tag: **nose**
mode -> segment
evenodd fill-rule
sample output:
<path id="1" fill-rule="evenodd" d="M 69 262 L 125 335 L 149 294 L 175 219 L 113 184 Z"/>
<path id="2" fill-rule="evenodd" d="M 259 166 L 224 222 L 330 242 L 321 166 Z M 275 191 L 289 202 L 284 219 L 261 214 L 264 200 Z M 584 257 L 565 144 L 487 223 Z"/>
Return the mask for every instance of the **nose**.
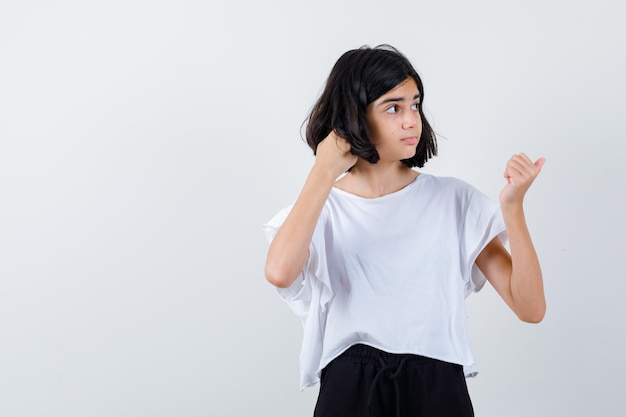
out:
<path id="1" fill-rule="evenodd" d="M 411 129 L 421 124 L 421 119 L 418 111 L 411 111 L 406 113 L 404 118 L 403 121 L 403 128 L 406 129 Z"/>

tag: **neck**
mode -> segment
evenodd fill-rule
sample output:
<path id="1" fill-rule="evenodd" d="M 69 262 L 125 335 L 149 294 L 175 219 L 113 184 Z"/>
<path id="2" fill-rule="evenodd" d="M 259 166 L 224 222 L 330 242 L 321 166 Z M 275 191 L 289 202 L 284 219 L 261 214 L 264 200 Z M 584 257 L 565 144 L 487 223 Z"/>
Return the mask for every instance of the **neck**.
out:
<path id="1" fill-rule="evenodd" d="M 419 173 L 407 167 L 400 162 L 386 163 L 381 162 L 372 164 L 360 158 L 350 172 L 337 183 L 338 188 L 366 198 L 374 198 L 383 196 L 399 190 L 405 187 L 413 181 Z"/>

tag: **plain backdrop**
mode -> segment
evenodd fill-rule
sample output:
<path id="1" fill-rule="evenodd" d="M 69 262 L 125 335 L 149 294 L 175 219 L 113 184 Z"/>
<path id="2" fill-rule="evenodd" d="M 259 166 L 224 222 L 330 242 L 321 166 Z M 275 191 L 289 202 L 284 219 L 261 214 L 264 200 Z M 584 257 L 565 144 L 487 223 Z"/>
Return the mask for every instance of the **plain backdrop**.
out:
<path id="1" fill-rule="evenodd" d="M 526 198 L 527 219 L 543 265 L 548 306 L 545 322 L 533 326 L 518 321 L 490 287 L 468 298 L 473 347 L 481 373 L 468 383 L 478 416 L 624 416 L 625 328 L 624 209 L 626 158 L 626 33 L 617 1 L 498 0 L 458 1 L 199 1 L 187 0 L 31 1 L 1 0 L 0 5 L 0 415 L 4 417 L 165 416 L 260 416 L 287 417 L 311 415 L 318 387 L 298 391 L 298 359 L 302 330 L 299 322 L 262 276 L 267 244 L 260 225 L 296 197 L 314 159 L 299 131 L 335 60 L 345 51 L 362 45 L 393 44 L 409 57 L 424 80 L 425 108 L 439 137 L 440 155 L 425 166 L 424 172 L 462 178 L 497 200 L 505 162 L 515 152 L 547 157 L 547 164 Z"/>

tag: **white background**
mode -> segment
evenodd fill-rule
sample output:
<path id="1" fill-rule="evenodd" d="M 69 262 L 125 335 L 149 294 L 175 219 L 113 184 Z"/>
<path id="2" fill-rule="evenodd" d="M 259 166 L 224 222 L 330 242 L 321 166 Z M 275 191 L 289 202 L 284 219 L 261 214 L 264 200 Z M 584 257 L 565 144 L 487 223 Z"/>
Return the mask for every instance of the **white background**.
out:
<path id="1" fill-rule="evenodd" d="M 469 299 L 472 339 L 481 374 L 468 382 L 478 416 L 623 416 L 626 410 L 623 387 L 625 339 L 624 202 L 626 83 L 626 31 L 615 1 L 586 1 L 293 1 L 18 1 L 0 1 L 0 416 L 260 416 L 287 417 L 311 415 L 317 388 L 298 392 L 299 322 L 264 280 L 263 267 L 267 244 L 260 225 L 295 198 L 313 160 L 299 129 L 336 59 L 347 49 L 389 42 L 407 55 L 424 79 L 426 110 L 440 138 L 440 154 L 423 171 L 463 178 L 495 199 L 503 183 L 502 172 L 509 155 L 520 151 L 549 160 L 526 199 L 527 217 L 543 265 L 549 310 L 543 324 L 530 325 L 519 322 L 490 287 Z"/>

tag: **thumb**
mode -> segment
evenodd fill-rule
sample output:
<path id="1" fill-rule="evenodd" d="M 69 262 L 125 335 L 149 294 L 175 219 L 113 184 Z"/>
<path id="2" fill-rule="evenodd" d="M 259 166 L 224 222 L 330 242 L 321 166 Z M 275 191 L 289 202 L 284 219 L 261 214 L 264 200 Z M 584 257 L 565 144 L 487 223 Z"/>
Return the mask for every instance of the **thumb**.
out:
<path id="1" fill-rule="evenodd" d="M 537 169 L 541 170 L 546 161 L 546 159 L 542 157 L 543 158 L 539 158 L 534 164 L 534 165 Z"/>

